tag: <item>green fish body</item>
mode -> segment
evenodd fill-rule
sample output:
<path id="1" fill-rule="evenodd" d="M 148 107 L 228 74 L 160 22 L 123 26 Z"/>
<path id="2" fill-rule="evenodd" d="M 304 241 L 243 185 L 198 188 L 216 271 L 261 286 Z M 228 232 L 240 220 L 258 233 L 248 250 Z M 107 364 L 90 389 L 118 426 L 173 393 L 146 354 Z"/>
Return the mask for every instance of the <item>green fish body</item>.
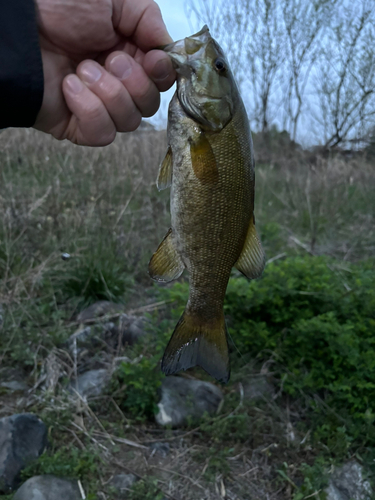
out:
<path id="1" fill-rule="evenodd" d="M 226 382 L 230 377 L 227 337 L 223 306 L 228 281 L 233 265 L 251 280 L 260 276 L 264 268 L 265 258 L 255 227 L 254 212 L 254 165 L 252 141 L 248 118 L 240 95 L 222 50 L 209 34 L 208 28 L 204 27 L 201 32 L 164 48 L 170 55 L 178 73 L 177 90 L 170 104 L 168 119 L 168 152 L 159 172 L 157 183 L 159 190 L 171 186 L 171 228 L 150 261 L 149 268 L 150 276 L 157 281 L 168 282 L 178 278 L 186 267 L 189 273 L 190 293 L 185 311 L 178 323 L 164 354 L 162 365 L 163 373 L 170 374 L 198 365 L 218 380 Z"/>

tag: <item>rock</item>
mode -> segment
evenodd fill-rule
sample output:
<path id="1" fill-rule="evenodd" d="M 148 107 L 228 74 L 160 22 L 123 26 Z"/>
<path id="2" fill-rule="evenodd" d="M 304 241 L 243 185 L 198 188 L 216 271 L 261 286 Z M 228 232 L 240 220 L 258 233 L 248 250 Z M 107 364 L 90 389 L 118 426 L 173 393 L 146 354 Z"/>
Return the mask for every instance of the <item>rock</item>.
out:
<path id="1" fill-rule="evenodd" d="M 43 422 L 34 415 L 25 413 L 26 414 L 18 414 L 0 419 L 0 492 L 4 493 L 13 489 L 17 486 L 19 473 L 27 462 L 40 456 L 44 449 L 47 443 L 47 429 Z"/>
<path id="2" fill-rule="evenodd" d="M 104 369 L 98 369 L 96 370 L 90 370 L 77 377 L 77 380 L 72 380 L 70 384 L 70 389 L 78 392 L 82 398 L 86 398 L 93 397 L 101 395 L 105 388 L 110 378 L 110 374 L 108 370 Z"/>
<path id="3" fill-rule="evenodd" d="M 190 420 L 199 419 L 206 412 L 211 414 L 216 412 L 223 398 L 222 391 L 216 386 L 208 382 L 204 382 L 196 380 L 187 379 L 180 377 L 171 376 L 164 379 L 161 388 L 161 400 L 158 404 L 159 411 L 155 417 L 156 421 L 159 425 L 170 425 L 173 427 L 183 426 Z"/>
<path id="4" fill-rule="evenodd" d="M 121 314 L 116 322 L 99 323 L 91 326 L 81 327 L 68 338 L 67 345 L 71 353 L 75 357 L 87 353 L 98 347 L 103 348 L 103 343 L 105 343 L 113 349 L 117 349 L 119 342 L 123 345 L 127 344 L 132 345 L 145 334 L 145 318 L 141 317 L 130 316 L 126 314 Z"/>
<path id="5" fill-rule="evenodd" d="M 137 480 L 138 480 L 136 476 L 130 473 L 131 474 L 121 474 L 114 476 L 108 484 L 111 487 L 115 489 L 117 493 L 121 495 L 121 498 L 126 498 L 128 495 L 128 491 Z"/>
<path id="6" fill-rule="evenodd" d="M 107 341 L 107 337 L 111 338 L 118 339 L 118 330 L 116 326 L 112 321 L 107 323 L 94 325 L 79 329 L 70 336 L 67 342 L 70 351 L 74 357 L 82 354 L 83 351 L 89 351 L 96 347 L 100 346 L 102 349 L 103 341 Z M 76 348 L 76 355 L 75 351 Z"/>
<path id="7" fill-rule="evenodd" d="M 93 304 L 79 313 L 76 318 L 76 322 L 84 322 L 92 320 L 104 315 L 117 314 L 123 310 L 123 306 L 120 304 L 108 301 L 98 301 Z"/>
<path id="8" fill-rule="evenodd" d="M 0 330 L 2 329 L 4 321 L 4 311 L 2 306 L 0 303 Z"/>
<path id="9" fill-rule="evenodd" d="M 329 484 L 325 491 L 328 500 L 370 500 L 374 498 L 374 495 L 370 483 L 363 476 L 363 468 L 357 461 L 349 461 L 341 467 L 335 470 L 330 479 Z"/>
<path id="10" fill-rule="evenodd" d="M 162 458 L 166 458 L 167 456 L 170 452 L 170 445 L 167 443 L 158 442 L 154 443 L 151 443 L 149 447 L 151 451 L 151 456 L 155 455 L 156 454 L 160 455 Z"/>
<path id="11" fill-rule="evenodd" d="M 28 386 L 25 381 L 25 377 L 24 373 L 20 370 L 16 368 L 10 367 L 4 367 L 0 369 L 0 387 L 7 389 L 12 392 L 19 391 L 24 391 L 28 389 Z"/>
<path id="12" fill-rule="evenodd" d="M 12 500 L 81 500 L 82 498 L 77 482 L 73 482 L 57 477 L 50 475 L 44 475 L 40 476 L 35 476 L 27 480 L 18 490 Z"/>
<path id="13" fill-rule="evenodd" d="M 146 319 L 142 317 L 138 317 L 125 314 L 121 314 L 119 320 L 119 325 L 118 327 L 122 335 L 122 343 L 131 345 L 135 343 L 138 339 L 145 335 L 145 327 Z"/>
<path id="14" fill-rule="evenodd" d="M 12 392 L 20 391 L 24 391 L 28 389 L 28 387 L 26 383 L 22 381 L 13 380 L 13 381 L 0 382 L 0 387 L 6 388 L 7 389 Z"/>
<path id="15" fill-rule="evenodd" d="M 246 378 L 242 383 L 244 394 L 244 399 L 249 400 L 268 399 L 274 395 L 275 390 L 273 385 L 267 381 L 266 376 L 259 376 L 255 377 Z"/>

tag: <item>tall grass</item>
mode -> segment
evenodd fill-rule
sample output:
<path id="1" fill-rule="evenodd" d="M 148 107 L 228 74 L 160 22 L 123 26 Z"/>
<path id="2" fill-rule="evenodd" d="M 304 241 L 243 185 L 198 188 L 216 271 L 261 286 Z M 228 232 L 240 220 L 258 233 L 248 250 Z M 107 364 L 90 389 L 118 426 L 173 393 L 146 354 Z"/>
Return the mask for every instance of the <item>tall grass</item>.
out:
<path id="1" fill-rule="evenodd" d="M 166 135 L 164 131 L 144 130 L 118 137 L 113 145 L 105 148 L 91 149 L 58 142 L 31 130 L 7 130 L 0 134 L 0 303 L 4 311 L 4 323 L 0 332 L 0 365 L 16 365 L 26 369 L 32 384 L 37 387 L 49 362 L 60 357 L 68 379 L 75 370 L 67 352 L 57 349 L 78 326 L 68 320 L 84 306 L 99 299 L 107 299 L 123 303 L 126 308 L 143 305 L 154 292 L 147 270 L 147 262 L 170 226 L 169 192 L 157 192 L 155 181 L 159 164 L 166 150 Z M 361 159 L 311 157 L 300 150 L 292 152 L 281 150 L 266 162 L 259 161 L 256 167 L 256 221 L 269 261 L 277 260 L 286 255 L 309 254 L 327 254 L 338 260 L 356 261 L 374 256 L 375 246 L 375 168 Z M 305 413 L 299 402 L 269 402 L 263 407 L 243 404 L 233 386 L 228 387 L 223 414 L 203 422 L 199 432 L 209 437 L 200 441 L 199 433 L 188 434 L 194 446 L 174 456 L 172 469 L 181 471 L 167 484 L 176 498 L 195 498 L 203 492 L 192 489 L 192 485 L 212 477 L 216 488 L 223 486 L 230 473 L 235 480 L 226 484 L 245 499 L 254 488 L 254 498 L 263 498 L 271 492 L 270 498 L 300 498 L 280 487 L 280 477 L 293 476 L 307 484 L 310 475 L 319 479 L 306 488 L 306 499 L 322 486 L 320 464 L 314 464 L 315 452 L 309 444 L 292 447 L 285 437 L 285 423 Z M 168 315 L 155 313 L 152 340 L 135 345 L 129 355 L 144 362 L 127 365 L 120 381 L 125 411 L 130 379 L 134 383 L 137 406 L 145 406 L 155 387 L 141 381 L 154 380 L 154 363 L 174 322 Z M 50 420 L 58 447 L 71 441 L 78 429 L 72 423 L 84 418 L 88 429 L 98 426 L 98 418 L 92 420 L 92 409 L 74 408 L 62 397 L 39 399 L 35 411 Z M 124 432 L 124 419 L 128 422 L 132 415 L 123 416 L 111 393 L 99 414 L 115 437 Z M 235 279 L 229 289 L 227 307 L 244 311 L 242 296 L 238 295 L 240 280 Z M 279 306 L 274 274 L 263 280 L 266 317 L 270 315 L 268 286 L 273 289 L 277 311 Z M 143 455 L 134 454 L 134 465 L 145 479 L 150 473 Z M 106 455 L 107 469 L 104 473 L 109 479 L 118 463 L 115 452 Z M 126 429 L 144 439 L 155 440 L 143 434 L 152 430 L 126 424 Z M 185 297 L 186 285 L 167 290 L 177 304 L 179 294 Z M 287 275 L 297 270 L 298 259 L 286 259 Z M 47 465 L 59 470 L 60 458 L 57 453 L 56 458 L 46 457 Z M 231 441 L 235 429 L 240 436 L 233 447 Z M 259 329 L 260 338 L 271 338 L 264 329 Z M 207 498 L 216 498 L 212 485 L 210 494 L 206 488 Z M 287 291 L 283 275 L 278 287 Z M 245 303 L 253 305 L 253 298 L 245 294 Z M 301 461 L 309 464 L 302 475 Z M 73 463 L 71 456 L 67 454 L 66 461 Z M 350 266 L 341 265 L 349 274 Z M 242 286 L 250 290 L 247 280 Z M 142 383 L 148 390 L 142 394 Z M 306 279 L 303 269 L 300 280 Z M 157 434 L 158 440 L 166 436 Z"/>

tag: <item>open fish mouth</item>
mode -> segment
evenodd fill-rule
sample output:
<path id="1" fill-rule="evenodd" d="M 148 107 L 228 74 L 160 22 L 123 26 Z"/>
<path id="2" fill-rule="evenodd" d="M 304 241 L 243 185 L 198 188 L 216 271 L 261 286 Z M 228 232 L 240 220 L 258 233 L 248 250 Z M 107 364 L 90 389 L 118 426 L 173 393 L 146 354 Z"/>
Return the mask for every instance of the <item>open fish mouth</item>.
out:
<path id="1" fill-rule="evenodd" d="M 183 69 L 193 55 L 195 59 L 199 58 L 200 52 L 204 50 L 208 42 L 212 39 L 207 25 L 205 25 L 199 32 L 191 36 L 167 45 L 162 48 L 171 58 L 174 66 L 177 72 L 184 73 Z"/>

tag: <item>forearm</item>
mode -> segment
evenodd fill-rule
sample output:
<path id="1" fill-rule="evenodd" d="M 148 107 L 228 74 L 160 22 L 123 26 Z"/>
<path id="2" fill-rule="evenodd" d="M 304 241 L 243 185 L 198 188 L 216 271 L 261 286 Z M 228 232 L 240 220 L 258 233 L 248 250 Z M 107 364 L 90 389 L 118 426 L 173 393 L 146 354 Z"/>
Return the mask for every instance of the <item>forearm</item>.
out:
<path id="1" fill-rule="evenodd" d="M 31 127 L 34 123 L 41 106 L 43 97 L 43 69 L 38 36 L 35 7 L 33 0 L 1 0 L 0 7 L 0 128 L 13 127 Z"/>

